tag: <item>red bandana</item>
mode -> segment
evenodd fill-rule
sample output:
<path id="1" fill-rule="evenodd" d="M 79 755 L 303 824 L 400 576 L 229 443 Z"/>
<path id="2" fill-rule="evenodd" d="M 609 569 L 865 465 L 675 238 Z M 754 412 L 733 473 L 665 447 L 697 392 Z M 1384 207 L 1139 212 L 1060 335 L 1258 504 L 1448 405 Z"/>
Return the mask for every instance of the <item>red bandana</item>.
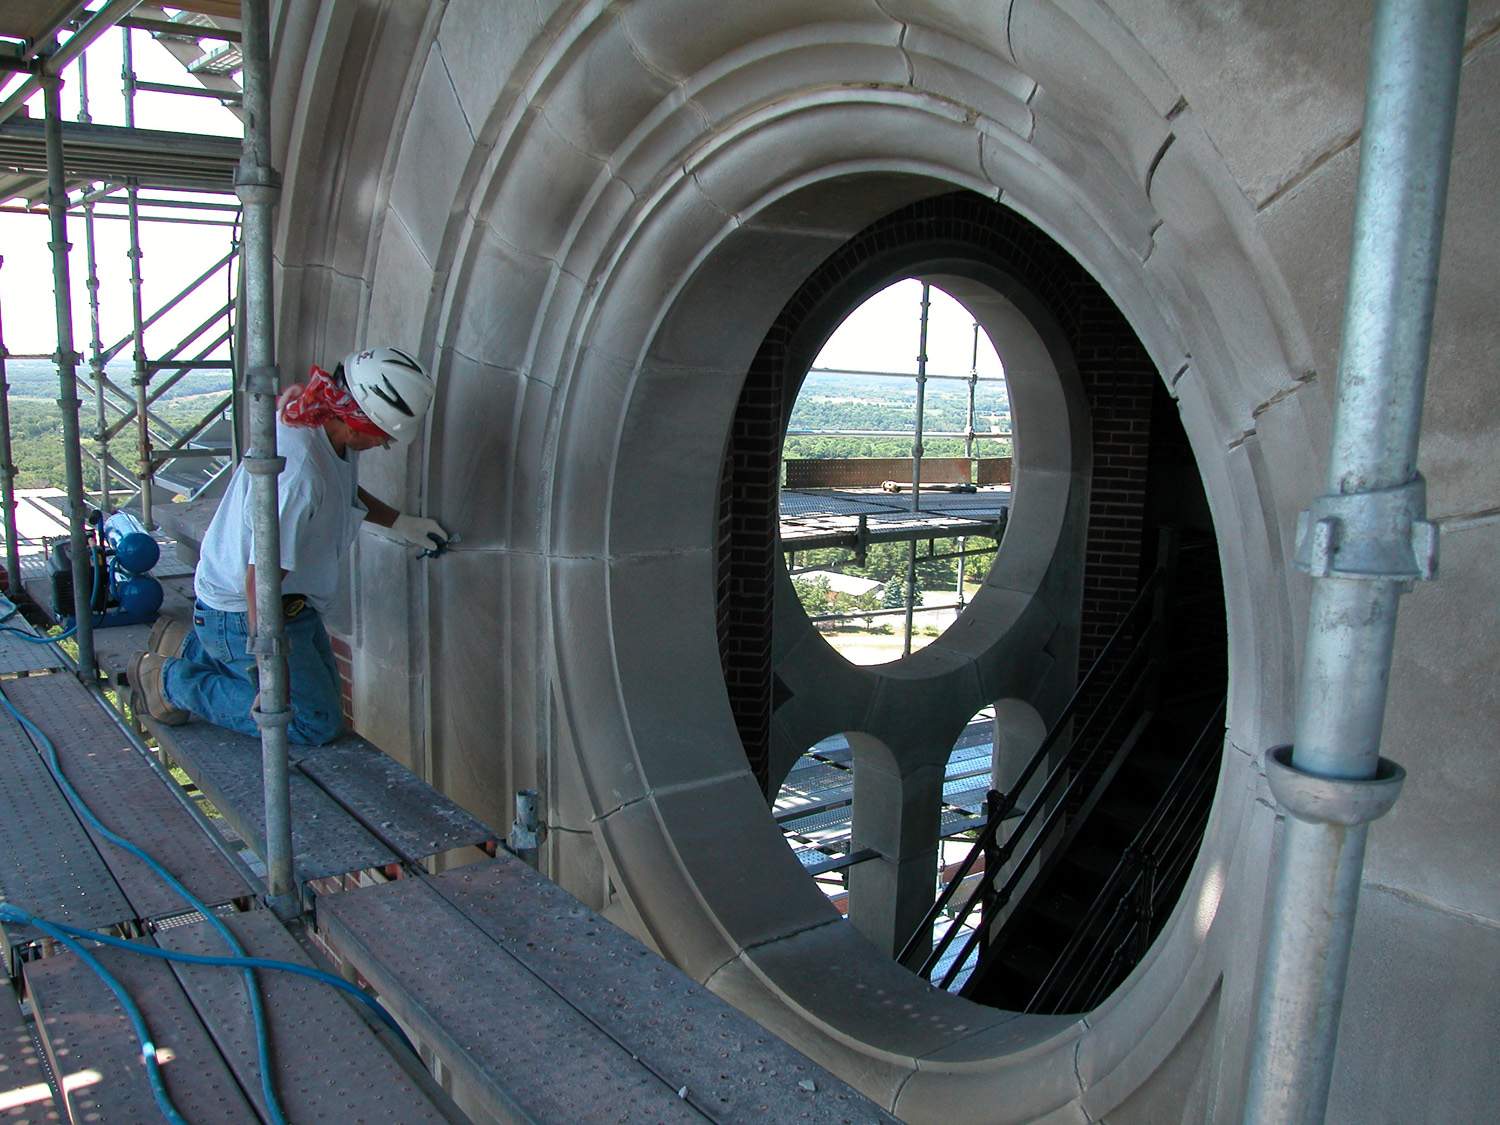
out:
<path id="1" fill-rule="evenodd" d="M 355 432 L 385 439 L 390 437 L 366 416 L 348 390 L 337 383 L 329 373 L 314 365 L 305 384 L 294 384 L 285 390 L 280 399 L 280 417 L 288 425 L 304 427 L 318 427 L 333 417 L 342 420 Z"/>

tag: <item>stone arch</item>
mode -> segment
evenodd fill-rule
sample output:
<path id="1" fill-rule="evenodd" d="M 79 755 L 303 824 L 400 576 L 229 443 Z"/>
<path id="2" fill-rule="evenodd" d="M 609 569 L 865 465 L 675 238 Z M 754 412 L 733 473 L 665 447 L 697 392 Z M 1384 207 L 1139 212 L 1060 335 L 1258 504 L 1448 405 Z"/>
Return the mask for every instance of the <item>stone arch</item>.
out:
<path id="1" fill-rule="evenodd" d="M 508 788 L 545 756 L 558 783 L 559 816 L 588 824 L 635 922 L 678 962 L 911 1120 L 979 1112 L 1029 1119 L 1081 1101 L 1102 1112 L 1134 1092 L 1174 1049 L 1215 996 L 1224 967 L 1217 928 L 1174 923 L 1130 981 L 1090 1020 L 1013 1019 L 928 993 L 791 884 L 773 917 L 705 849 L 730 837 L 778 880 L 786 865 L 738 749 L 713 647 L 712 482 L 676 471 L 680 462 L 717 465 L 744 365 L 794 287 L 821 255 L 878 216 L 923 196 L 964 187 L 997 198 L 1047 231 L 1096 277 L 1125 314 L 1178 396 L 1218 520 L 1244 528 L 1245 557 L 1226 559 L 1236 677 L 1229 721 L 1254 746 L 1282 719 L 1292 648 L 1284 593 L 1264 579 L 1282 549 L 1274 513 L 1289 470 L 1222 454 L 1260 404 L 1305 373 L 1307 347 L 1232 181 L 1176 90 L 1104 7 L 1044 3 L 976 12 L 970 4 L 910 1 L 840 6 L 839 19 L 807 27 L 802 4 L 734 5 L 708 30 L 682 4 L 570 6 L 521 30 L 528 52 L 505 67 L 455 63 L 484 16 L 450 4 L 435 32 L 454 59 L 419 54 L 406 97 L 451 128 L 457 147 L 424 176 L 432 142 L 410 130 L 391 151 L 378 251 L 357 262 L 351 331 L 416 325 L 443 389 L 429 449 L 389 475 L 465 529 L 466 551 L 419 575 L 400 612 L 431 637 L 426 664 L 407 670 L 439 742 L 456 761 L 432 770 L 449 789 Z M 1247 758 L 1230 754 L 1205 852 L 1248 897 L 1244 811 L 1259 782 Z M 498 664 L 527 669 L 494 691 L 442 654 L 491 619 Z M 486 773 L 483 753 L 451 749 L 499 730 L 505 766 Z M 1220 892 L 1198 880 L 1188 891 L 1195 920 Z M 711 308 L 735 310 L 711 339 L 698 331 Z M 914 1004 L 912 1020 L 892 1024 L 886 1001 Z M 368 49 L 345 36 L 320 61 Z M 597 104 L 595 73 L 611 74 L 609 104 Z M 722 812 L 710 826 L 691 811 L 704 803 Z M 670 628 L 642 629 L 667 603 Z M 385 152 L 348 174 L 385 170 Z"/>

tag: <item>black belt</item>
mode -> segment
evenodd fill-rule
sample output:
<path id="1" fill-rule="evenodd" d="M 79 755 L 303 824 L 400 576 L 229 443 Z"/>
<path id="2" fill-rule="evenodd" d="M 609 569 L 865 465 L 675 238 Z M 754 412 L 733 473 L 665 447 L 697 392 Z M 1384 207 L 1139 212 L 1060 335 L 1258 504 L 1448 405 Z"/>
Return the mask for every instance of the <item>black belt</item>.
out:
<path id="1" fill-rule="evenodd" d="M 282 598 L 283 618 L 288 621 L 293 620 L 306 609 L 311 609 L 306 596 L 299 594 L 284 594 Z"/>

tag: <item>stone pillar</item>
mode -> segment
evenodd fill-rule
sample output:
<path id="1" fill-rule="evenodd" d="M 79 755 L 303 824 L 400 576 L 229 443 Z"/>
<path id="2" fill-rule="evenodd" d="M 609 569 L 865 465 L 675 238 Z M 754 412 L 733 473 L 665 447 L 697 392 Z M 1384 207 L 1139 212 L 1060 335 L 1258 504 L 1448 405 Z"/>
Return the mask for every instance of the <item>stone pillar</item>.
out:
<path id="1" fill-rule="evenodd" d="M 942 749 L 936 762 L 932 755 L 896 754 L 872 737 L 852 734 L 848 737 L 855 754 L 852 850 L 872 849 L 880 856 L 850 868 L 849 921 L 884 953 L 896 956 L 934 902 L 938 856 L 938 825 L 947 750 Z M 925 764 L 900 767 L 896 759 L 925 760 Z"/>

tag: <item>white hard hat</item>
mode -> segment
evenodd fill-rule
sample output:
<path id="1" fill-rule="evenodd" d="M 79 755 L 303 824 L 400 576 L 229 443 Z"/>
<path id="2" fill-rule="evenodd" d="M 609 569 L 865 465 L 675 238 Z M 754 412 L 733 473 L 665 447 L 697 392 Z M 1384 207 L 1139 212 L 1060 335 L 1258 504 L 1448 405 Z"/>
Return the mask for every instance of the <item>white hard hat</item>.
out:
<path id="1" fill-rule="evenodd" d="M 433 384 L 419 363 L 409 355 L 395 348 L 379 347 L 352 353 L 343 360 L 342 366 L 346 384 L 361 409 L 371 421 L 398 443 L 407 444 L 417 436 L 434 394 Z"/>

